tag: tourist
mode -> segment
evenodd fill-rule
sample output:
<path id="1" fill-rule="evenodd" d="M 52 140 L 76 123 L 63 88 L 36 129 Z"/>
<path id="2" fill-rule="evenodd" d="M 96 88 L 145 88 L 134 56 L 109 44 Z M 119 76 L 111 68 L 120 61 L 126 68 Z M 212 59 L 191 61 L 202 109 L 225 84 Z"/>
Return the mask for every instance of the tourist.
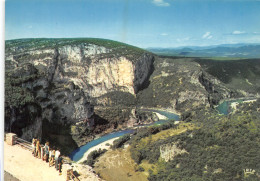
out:
<path id="1" fill-rule="evenodd" d="M 37 158 L 41 158 L 41 148 L 39 139 L 37 139 L 36 148 L 36 156 Z"/>
<path id="2" fill-rule="evenodd" d="M 33 138 L 32 141 L 32 153 L 35 158 L 36 155 L 36 139 Z"/>
<path id="3" fill-rule="evenodd" d="M 49 159 L 49 142 L 46 142 L 45 145 L 45 159 L 47 163 Z"/>
<path id="4" fill-rule="evenodd" d="M 58 148 L 55 152 L 55 166 L 56 170 L 60 169 L 58 167 L 58 159 L 60 155 L 60 152 Z"/>
<path id="5" fill-rule="evenodd" d="M 59 155 L 58 159 L 59 171 L 59 175 L 63 174 L 61 172 L 63 160 L 61 155 Z"/>
<path id="6" fill-rule="evenodd" d="M 50 167 L 54 164 L 55 158 L 54 160 L 55 156 L 55 150 L 54 149 L 50 149 L 50 154 L 51 154 L 49 162 L 49 167 Z"/>

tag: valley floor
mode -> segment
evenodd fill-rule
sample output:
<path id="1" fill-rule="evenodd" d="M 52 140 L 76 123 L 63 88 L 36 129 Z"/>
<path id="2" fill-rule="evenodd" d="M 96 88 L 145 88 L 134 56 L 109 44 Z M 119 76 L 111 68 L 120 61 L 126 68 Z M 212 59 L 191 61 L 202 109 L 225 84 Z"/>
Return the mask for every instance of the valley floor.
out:
<path id="1" fill-rule="evenodd" d="M 128 181 L 147 181 L 149 174 L 149 170 L 154 170 L 155 172 L 158 165 L 148 163 L 148 161 L 144 161 L 139 165 L 135 163 L 131 156 L 131 150 L 130 152 L 131 145 L 125 145 L 125 148 L 119 148 L 114 150 L 110 149 L 96 160 L 96 162 L 94 165 L 94 170 L 105 180 L 112 181 L 119 181 L 123 180 Z M 141 139 L 140 144 L 145 144 L 151 139 L 152 143 L 160 139 L 164 139 L 168 137 L 180 134 L 188 130 L 194 129 L 197 127 L 190 123 L 181 123 L 177 128 L 173 128 L 161 131 L 155 134 L 150 137 L 146 137 Z M 139 166 L 143 167 L 145 171 L 138 171 Z"/>
<path id="2" fill-rule="evenodd" d="M 136 181 L 134 180 L 143 181 L 147 181 L 147 176 L 149 175 L 143 172 L 136 172 L 135 169 L 136 164 L 135 164 L 130 155 L 129 147 L 124 149 L 110 150 L 98 159 L 94 166 L 95 171 L 100 175 L 103 179 L 112 181 L 119 181 L 123 180 L 128 181 Z"/>

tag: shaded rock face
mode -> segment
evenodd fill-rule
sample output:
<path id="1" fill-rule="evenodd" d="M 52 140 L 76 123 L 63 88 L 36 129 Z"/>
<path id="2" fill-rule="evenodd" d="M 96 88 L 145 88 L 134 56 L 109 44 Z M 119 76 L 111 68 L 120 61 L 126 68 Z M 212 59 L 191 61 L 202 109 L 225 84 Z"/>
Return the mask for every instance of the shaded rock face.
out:
<path id="1" fill-rule="evenodd" d="M 123 54 L 119 54 L 116 56 L 110 56 L 112 49 L 98 45 L 85 43 L 71 45 L 57 46 L 51 48 L 45 47 L 36 49 L 13 47 L 11 49 L 7 47 L 5 62 L 6 66 L 6 74 L 10 79 L 10 85 L 20 87 L 29 94 L 31 99 L 22 104 L 17 103 L 15 104 L 7 100 L 6 104 L 5 125 L 5 130 L 10 131 L 19 132 L 19 136 L 28 140 L 34 137 L 43 138 L 43 141 L 48 140 L 58 145 L 62 145 L 67 144 L 74 148 L 83 144 L 93 138 L 92 133 L 98 134 L 112 126 L 122 117 L 122 110 L 117 118 L 109 116 L 112 112 L 107 115 L 102 114 L 102 110 L 107 110 L 105 106 L 109 105 L 112 109 L 114 105 L 120 101 L 117 95 L 128 95 L 130 100 L 134 100 L 136 94 L 143 86 L 149 78 L 151 73 L 154 59 L 152 55 L 144 52 L 139 58 L 131 59 Z M 125 118 L 127 120 L 129 101 L 120 100 L 125 107 Z M 33 113 L 35 108 L 37 113 L 30 116 L 25 116 L 29 112 Z M 15 95 L 11 88 L 9 92 L 11 98 Z M 32 76 L 27 81 L 22 78 L 28 76 Z M 22 80 L 17 83 L 13 82 L 16 79 Z M 93 112 L 96 105 L 98 111 Z M 20 69 L 26 69 L 23 71 L 16 71 Z M 115 94 L 114 98 L 111 94 Z"/>
<path id="2" fill-rule="evenodd" d="M 198 80 L 203 85 L 205 89 L 208 93 L 208 100 L 211 106 L 216 105 L 218 104 L 220 100 L 227 98 L 238 96 L 239 96 L 239 93 L 236 92 L 226 88 L 220 81 L 206 72 L 201 72 L 201 73 Z"/>
<path id="3" fill-rule="evenodd" d="M 165 108 L 171 111 L 178 112 L 183 112 L 188 111 L 195 108 L 204 107 L 211 107 L 217 104 L 219 100 L 225 98 L 232 97 L 232 90 L 225 87 L 222 82 L 217 79 L 209 74 L 196 62 L 194 62 L 192 58 L 177 58 L 157 57 L 154 62 L 155 69 L 153 73 L 150 78 L 150 83 L 149 87 L 141 91 L 137 95 L 137 103 L 141 106 Z"/>

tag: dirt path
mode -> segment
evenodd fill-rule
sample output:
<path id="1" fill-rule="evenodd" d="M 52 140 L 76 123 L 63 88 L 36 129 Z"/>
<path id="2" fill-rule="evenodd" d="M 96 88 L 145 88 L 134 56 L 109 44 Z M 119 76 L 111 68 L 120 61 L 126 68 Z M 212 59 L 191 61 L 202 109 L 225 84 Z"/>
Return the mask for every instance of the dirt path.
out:
<path id="1" fill-rule="evenodd" d="M 5 143 L 4 141 L 4 170 L 12 175 L 21 181 L 65 181 L 65 177 L 63 175 L 59 175 L 58 171 L 53 167 L 49 167 L 48 163 L 44 162 L 40 159 L 33 157 L 30 151 L 23 149 L 17 145 L 11 146 Z"/>

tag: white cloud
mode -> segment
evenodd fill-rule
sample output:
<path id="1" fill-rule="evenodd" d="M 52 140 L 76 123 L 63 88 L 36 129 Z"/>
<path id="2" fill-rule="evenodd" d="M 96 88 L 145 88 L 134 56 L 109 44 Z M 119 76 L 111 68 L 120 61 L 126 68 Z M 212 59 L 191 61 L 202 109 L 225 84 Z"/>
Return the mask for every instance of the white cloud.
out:
<path id="1" fill-rule="evenodd" d="M 213 38 L 213 37 L 210 32 L 206 32 L 202 37 L 204 39 L 209 39 Z"/>
<path id="2" fill-rule="evenodd" d="M 246 34 L 245 33 L 244 31 L 240 31 L 236 30 L 231 33 L 234 35 Z"/>
<path id="3" fill-rule="evenodd" d="M 152 1 L 154 5 L 155 4 L 157 6 L 166 6 L 164 7 L 169 6 L 170 6 L 170 4 L 166 2 L 163 1 L 165 0 L 154 0 Z"/>
<path id="4" fill-rule="evenodd" d="M 260 34 L 260 32 L 253 32 L 253 34 Z"/>
<path id="5" fill-rule="evenodd" d="M 162 33 L 159 35 L 164 36 L 168 36 L 168 34 L 166 33 Z"/>
<path id="6" fill-rule="evenodd" d="M 213 38 L 213 36 L 211 35 L 206 38 L 209 39 Z"/>
<path id="7" fill-rule="evenodd" d="M 33 28 L 32 25 L 30 25 L 26 28 L 30 29 Z"/>

